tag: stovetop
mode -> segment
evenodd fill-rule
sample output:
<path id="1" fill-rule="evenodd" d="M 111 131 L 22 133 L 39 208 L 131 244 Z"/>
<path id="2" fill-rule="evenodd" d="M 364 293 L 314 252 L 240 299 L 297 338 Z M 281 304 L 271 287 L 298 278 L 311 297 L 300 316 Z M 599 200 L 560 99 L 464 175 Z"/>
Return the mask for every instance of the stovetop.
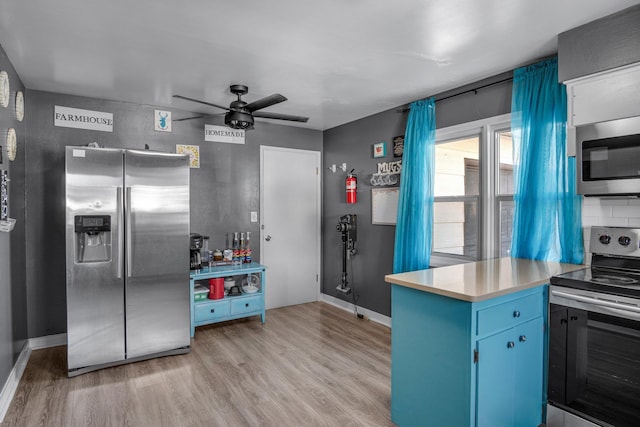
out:
<path id="1" fill-rule="evenodd" d="M 593 254 L 590 267 L 552 277 L 550 284 L 616 295 L 623 295 L 640 298 L 640 229 L 617 227 L 593 227 L 591 231 L 590 247 Z"/>
<path id="2" fill-rule="evenodd" d="M 640 298 L 640 271 L 636 272 L 618 270 L 599 267 L 589 267 L 552 277 L 549 282 L 553 285 L 556 285 L 616 295 L 623 295 Z"/>

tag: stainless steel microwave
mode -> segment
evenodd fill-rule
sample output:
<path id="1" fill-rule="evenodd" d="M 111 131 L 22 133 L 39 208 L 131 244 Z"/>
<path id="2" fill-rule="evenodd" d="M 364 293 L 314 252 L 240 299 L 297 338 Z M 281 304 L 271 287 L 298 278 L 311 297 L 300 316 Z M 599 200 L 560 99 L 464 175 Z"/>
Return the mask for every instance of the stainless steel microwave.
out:
<path id="1" fill-rule="evenodd" d="M 640 117 L 629 118 L 581 126 L 576 129 L 577 144 L 576 151 L 577 187 L 578 193 L 589 196 L 624 195 L 640 196 Z"/>

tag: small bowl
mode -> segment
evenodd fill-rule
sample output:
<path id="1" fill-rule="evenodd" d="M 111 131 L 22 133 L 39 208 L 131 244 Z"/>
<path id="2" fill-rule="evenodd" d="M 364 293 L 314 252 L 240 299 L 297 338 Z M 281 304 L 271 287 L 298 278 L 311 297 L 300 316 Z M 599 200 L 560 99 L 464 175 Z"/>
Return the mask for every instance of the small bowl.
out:
<path id="1" fill-rule="evenodd" d="M 243 292 L 249 294 L 255 293 L 258 292 L 259 288 L 256 286 L 250 284 L 242 287 Z"/>

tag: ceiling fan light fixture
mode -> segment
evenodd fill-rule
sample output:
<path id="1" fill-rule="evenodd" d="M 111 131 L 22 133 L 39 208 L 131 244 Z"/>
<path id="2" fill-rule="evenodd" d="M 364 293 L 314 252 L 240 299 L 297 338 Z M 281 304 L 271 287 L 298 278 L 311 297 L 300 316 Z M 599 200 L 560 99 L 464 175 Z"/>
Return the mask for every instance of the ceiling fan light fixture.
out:
<path id="1" fill-rule="evenodd" d="M 234 129 L 242 129 L 244 130 L 253 129 L 254 125 L 254 120 L 252 115 L 247 113 L 236 111 L 230 111 L 225 114 L 225 124 L 230 127 Z"/>

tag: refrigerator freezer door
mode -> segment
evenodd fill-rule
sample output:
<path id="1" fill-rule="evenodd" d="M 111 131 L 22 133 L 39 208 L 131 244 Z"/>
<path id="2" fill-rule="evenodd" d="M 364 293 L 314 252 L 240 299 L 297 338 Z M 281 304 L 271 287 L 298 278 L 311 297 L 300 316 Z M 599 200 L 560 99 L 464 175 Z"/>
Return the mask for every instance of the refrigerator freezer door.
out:
<path id="1" fill-rule="evenodd" d="M 68 364 L 68 370 L 124 360 L 125 356 L 124 336 L 125 332 L 124 317 L 124 289 L 122 248 L 122 217 L 121 213 L 122 199 L 122 150 L 100 150 L 81 147 L 66 147 L 66 258 Z M 110 231 L 86 231 L 91 227 L 110 220 Z M 84 232 L 80 227 L 83 221 L 86 226 Z"/>
<path id="2" fill-rule="evenodd" d="M 129 150 L 125 152 L 125 219 L 127 223 L 125 268 L 126 274 L 126 337 L 127 359 L 189 346 L 190 341 L 189 266 L 189 156 Z"/>

